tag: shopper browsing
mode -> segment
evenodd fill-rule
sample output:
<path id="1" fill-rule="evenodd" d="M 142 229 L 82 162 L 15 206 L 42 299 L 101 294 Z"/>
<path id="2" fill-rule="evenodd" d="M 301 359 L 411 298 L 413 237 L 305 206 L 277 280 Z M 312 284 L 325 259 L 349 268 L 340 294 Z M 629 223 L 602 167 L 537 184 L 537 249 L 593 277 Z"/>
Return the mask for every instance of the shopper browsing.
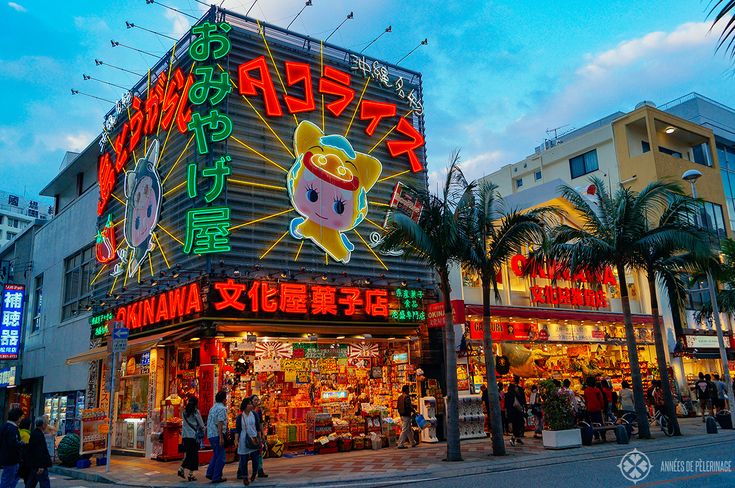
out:
<path id="1" fill-rule="evenodd" d="M 219 483 L 227 481 L 222 476 L 223 469 L 225 465 L 225 449 L 224 444 L 227 425 L 227 410 L 225 405 L 226 397 L 226 392 L 220 390 L 215 397 L 215 405 L 210 409 L 207 420 L 207 436 L 213 451 L 212 459 L 208 467 L 206 474 L 206 478 L 211 480 L 212 483 Z"/>
<path id="2" fill-rule="evenodd" d="M 592 425 L 597 424 L 602 426 L 602 413 L 605 401 L 600 388 L 596 387 L 596 383 L 595 378 L 589 377 L 586 381 L 586 387 L 584 390 L 584 399 L 588 416 L 589 423 Z M 600 439 L 600 434 L 597 430 L 593 433 L 596 439 Z"/>
<path id="3" fill-rule="evenodd" d="M 259 464 L 260 452 L 260 436 L 257 429 L 256 414 L 252 411 L 254 410 L 253 397 L 248 397 L 242 401 L 239 422 L 241 426 L 241 433 L 239 437 L 237 450 L 239 457 L 239 472 L 242 473 L 244 485 L 248 485 L 255 480 Z M 252 458 L 253 470 L 252 476 L 248 479 L 248 469 L 247 464 Z"/>
<path id="4" fill-rule="evenodd" d="M 411 401 L 409 386 L 403 384 L 402 393 L 398 398 L 397 403 L 397 409 L 402 421 L 402 428 L 400 436 L 398 440 L 398 448 L 402 449 L 406 447 L 404 444 L 410 440 L 412 447 L 416 447 L 417 445 L 414 438 L 411 425 L 412 419 L 415 409 Z"/>
<path id="5" fill-rule="evenodd" d="M 619 393 L 620 406 L 621 414 L 635 411 L 633 391 L 630 388 L 629 382 L 624 380 L 622 383 L 622 387 Z"/>
<path id="6" fill-rule="evenodd" d="M 198 470 L 199 465 L 198 460 L 199 446 L 204 437 L 205 424 L 198 409 L 198 399 L 190 396 L 185 407 L 182 421 L 182 439 L 185 456 L 177 473 L 179 477 L 185 478 L 185 470 L 189 470 L 188 481 L 197 481 L 194 472 Z"/>

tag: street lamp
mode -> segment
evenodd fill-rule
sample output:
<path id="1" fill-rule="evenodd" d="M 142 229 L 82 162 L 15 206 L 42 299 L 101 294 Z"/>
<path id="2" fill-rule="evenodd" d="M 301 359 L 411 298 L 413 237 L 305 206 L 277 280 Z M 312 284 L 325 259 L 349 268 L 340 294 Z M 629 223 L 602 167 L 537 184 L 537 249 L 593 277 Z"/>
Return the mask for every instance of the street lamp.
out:
<path id="1" fill-rule="evenodd" d="M 715 284 L 710 270 L 708 269 L 706 274 L 708 283 L 709 295 L 711 303 L 713 318 L 715 323 L 718 341 L 719 352 L 723 370 L 723 379 L 730 404 L 730 414 L 733 425 L 735 425 L 735 409 L 732 407 L 735 400 L 729 371 L 728 362 L 718 305 L 717 301 Z M 682 179 L 690 184 L 693 198 L 697 199 L 696 182 L 703 174 L 695 169 L 686 170 L 682 175 Z M 704 219 L 702 219 L 701 226 L 705 227 Z M 699 218 L 697 218 L 697 223 L 699 226 Z"/>

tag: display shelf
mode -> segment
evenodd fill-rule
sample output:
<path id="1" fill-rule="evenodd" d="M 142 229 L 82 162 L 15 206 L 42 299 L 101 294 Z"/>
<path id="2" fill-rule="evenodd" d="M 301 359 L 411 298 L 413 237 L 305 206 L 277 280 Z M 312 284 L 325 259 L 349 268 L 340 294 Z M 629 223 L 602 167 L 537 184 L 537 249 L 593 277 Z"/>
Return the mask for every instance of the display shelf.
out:
<path id="1" fill-rule="evenodd" d="M 482 408 L 482 400 L 480 395 L 460 395 L 458 398 L 460 440 L 476 438 L 483 438 L 487 436 L 484 430 L 484 421 L 485 419 Z"/>

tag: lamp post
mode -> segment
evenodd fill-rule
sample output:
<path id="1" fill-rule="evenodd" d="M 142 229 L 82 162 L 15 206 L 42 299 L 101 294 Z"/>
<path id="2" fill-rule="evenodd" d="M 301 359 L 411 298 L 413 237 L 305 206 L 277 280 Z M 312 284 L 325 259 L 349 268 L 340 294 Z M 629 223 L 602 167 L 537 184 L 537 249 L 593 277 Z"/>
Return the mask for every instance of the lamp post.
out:
<path id="1" fill-rule="evenodd" d="M 718 345 L 723 372 L 723 379 L 730 404 L 730 414 L 733 425 L 735 425 L 735 410 L 733 407 L 735 401 L 728 364 L 727 353 L 725 347 L 724 338 L 716 294 L 715 283 L 709 268 L 706 273 L 714 323 L 715 324 L 718 341 Z M 690 184 L 693 198 L 697 199 L 696 182 L 703 174 L 695 169 L 686 170 L 682 175 L 682 179 Z M 702 229 L 706 226 L 703 218 L 701 223 Z M 697 217 L 697 222 L 699 225 L 699 217 Z"/>

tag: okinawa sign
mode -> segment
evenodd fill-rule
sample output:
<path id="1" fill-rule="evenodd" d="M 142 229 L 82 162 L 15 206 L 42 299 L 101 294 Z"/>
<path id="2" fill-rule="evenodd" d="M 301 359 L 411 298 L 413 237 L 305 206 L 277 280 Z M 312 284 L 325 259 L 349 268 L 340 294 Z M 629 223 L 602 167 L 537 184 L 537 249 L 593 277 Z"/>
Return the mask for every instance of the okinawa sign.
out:
<path id="1" fill-rule="evenodd" d="M 382 253 L 379 248 L 390 211 L 401 211 L 418 220 L 422 209 L 414 191 L 427 189 L 420 75 L 228 13 L 214 10 L 193 28 L 190 35 L 118 104 L 105 121 L 99 164 L 98 232 L 95 251 L 101 267 L 94 279 L 110 293 L 147 279 L 152 281 L 179 262 L 191 269 L 205 268 L 210 257 L 227 266 L 252 266 L 300 272 L 304 267 L 322 272 L 357 274 L 362 277 L 431 282 L 429 270 L 401 257 L 399 252 Z M 411 305 L 402 315 L 417 317 L 423 312 Z"/>
<path id="2" fill-rule="evenodd" d="M 424 317 L 422 291 L 402 288 L 394 290 L 378 287 L 336 286 L 332 285 L 291 282 L 274 282 L 263 280 L 236 280 L 231 278 L 208 283 L 208 287 L 197 281 L 123 305 L 92 322 L 94 335 L 105 335 L 98 333 L 97 325 L 104 318 L 113 317 L 130 329 L 148 328 L 190 319 L 203 315 L 221 318 L 273 318 L 335 320 L 390 321 L 394 322 L 419 321 Z"/>

